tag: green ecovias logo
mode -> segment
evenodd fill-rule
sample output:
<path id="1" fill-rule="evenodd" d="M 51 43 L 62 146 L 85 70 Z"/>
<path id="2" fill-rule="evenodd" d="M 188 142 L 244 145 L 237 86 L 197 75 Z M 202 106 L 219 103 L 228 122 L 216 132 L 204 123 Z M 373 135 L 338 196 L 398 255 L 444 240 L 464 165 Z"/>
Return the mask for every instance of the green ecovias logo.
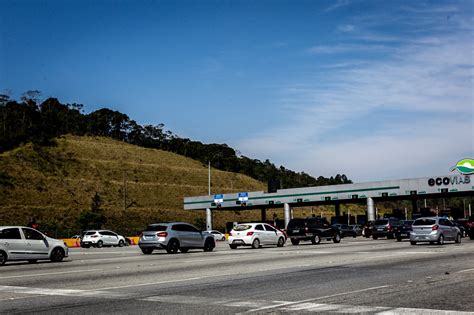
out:
<path id="1" fill-rule="evenodd" d="M 451 171 L 457 170 L 460 174 L 466 175 L 469 175 L 474 174 L 474 159 L 465 159 L 461 160 L 454 166 L 450 168 L 450 172 Z"/>

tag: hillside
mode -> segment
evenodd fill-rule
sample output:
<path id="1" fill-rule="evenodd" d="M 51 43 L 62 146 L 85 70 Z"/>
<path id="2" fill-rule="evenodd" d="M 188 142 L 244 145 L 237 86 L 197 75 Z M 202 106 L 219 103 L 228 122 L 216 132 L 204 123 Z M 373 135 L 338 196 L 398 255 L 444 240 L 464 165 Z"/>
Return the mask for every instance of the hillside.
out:
<path id="1" fill-rule="evenodd" d="M 43 229 L 65 231 L 71 231 L 78 229 L 77 220 L 81 211 L 91 207 L 91 199 L 96 192 L 100 195 L 107 220 L 106 225 L 119 230 L 138 230 L 148 223 L 159 221 L 181 220 L 203 225 L 205 213 L 184 211 L 182 203 L 185 196 L 203 195 L 208 193 L 208 168 L 199 162 L 170 152 L 139 147 L 108 138 L 68 136 L 57 138 L 57 145 L 44 147 L 29 144 L 0 155 L 0 225 L 13 224 L 26 224 L 31 217 L 35 217 Z M 231 192 L 265 190 L 264 184 L 245 175 L 212 169 L 212 192 L 227 193 Z M 226 215 L 215 215 L 215 226 L 222 227 L 226 221 L 239 214 L 226 211 Z M 128 208 L 124 211 L 124 187 L 126 187 Z"/>

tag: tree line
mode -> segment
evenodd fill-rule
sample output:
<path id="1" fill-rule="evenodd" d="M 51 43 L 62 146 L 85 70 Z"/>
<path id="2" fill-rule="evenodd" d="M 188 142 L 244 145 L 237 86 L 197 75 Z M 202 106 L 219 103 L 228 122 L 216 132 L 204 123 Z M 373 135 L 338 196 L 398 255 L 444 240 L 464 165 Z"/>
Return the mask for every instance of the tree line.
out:
<path id="1" fill-rule="evenodd" d="M 51 97 L 40 102 L 40 91 L 28 91 L 21 96 L 19 100 L 12 99 L 6 94 L 0 95 L 0 153 L 13 149 L 24 143 L 31 142 L 41 145 L 53 145 L 56 137 L 67 134 L 82 136 L 97 136 L 108 137 L 143 147 L 158 149 L 173 152 L 194 159 L 206 164 L 210 162 L 212 167 L 220 170 L 241 173 L 263 182 L 278 181 L 282 183 L 281 188 L 288 188 L 352 183 L 344 174 L 338 174 L 329 178 L 321 176 L 316 178 L 304 172 L 295 172 L 282 166 L 277 167 L 268 160 L 262 161 L 241 155 L 226 144 L 206 144 L 186 138 L 182 138 L 170 131 L 165 129 L 163 124 L 153 125 L 140 125 L 125 114 L 105 108 L 100 109 L 87 114 L 83 112 L 83 105 L 75 103 L 69 104 L 63 104 L 56 98 Z"/>

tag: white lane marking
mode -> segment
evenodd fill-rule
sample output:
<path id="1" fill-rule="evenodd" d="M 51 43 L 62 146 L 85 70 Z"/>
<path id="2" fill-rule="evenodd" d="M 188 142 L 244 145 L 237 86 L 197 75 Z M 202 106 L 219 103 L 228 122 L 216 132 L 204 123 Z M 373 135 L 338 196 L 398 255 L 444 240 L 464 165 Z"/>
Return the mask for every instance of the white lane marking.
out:
<path id="1" fill-rule="evenodd" d="M 27 295 L 29 296 L 15 297 L 8 298 L 2 299 L 0 299 L 0 303 L 2 301 L 10 301 L 24 299 L 36 297 L 42 296 L 40 295 Z"/>
<path id="2" fill-rule="evenodd" d="M 339 296 L 346 295 L 363 292 L 368 291 L 385 288 L 389 287 L 389 285 L 383 285 L 385 286 L 380 286 L 367 288 L 358 290 L 356 290 L 345 292 L 314 298 L 297 301 L 295 301 L 287 303 L 283 303 L 279 305 L 277 305 L 265 307 L 260 308 L 252 309 L 246 312 L 247 313 L 257 312 L 269 309 L 276 308 L 283 306 L 292 305 L 302 304 L 305 303 L 322 299 L 325 299 Z"/>
<path id="3" fill-rule="evenodd" d="M 456 272 L 457 273 L 461 273 L 474 271 L 474 268 L 470 268 L 472 269 L 467 269 Z"/>
<path id="4" fill-rule="evenodd" d="M 103 290 L 122 289 L 136 287 L 154 285 L 165 284 L 169 283 L 190 281 L 208 279 L 220 277 L 234 276 L 238 276 L 257 273 L 260 274 L 262 272 L 279 270 L 292 269 L 302 267 L 313 266 L 311 265 L 301 265 L 297 266 L 283 267 L 268 268 L 264 269 L 260 269 L 257 271 L 241 272 L 237 272 L 221 274 L 211 275 L 209 276 L 195 277 L 183 279 L 178 279 L 159 281 L 155 282 L 143 283 L 127 285 L 113 287 L 99 288 L 97 290 Z M 331 271 L 339 270 L 343 268 L 332 268 Z M 317 272 L 328 272 L 324 269 L 322 269 Z"/>
<path id="5" fill-rule="evenodd" d="M 349 313 L 360 313 L 364 314 L 369 313 L 373 313 L 386 315 L 401 314 L 420 314 L 424 315 L 439 314 L 472 314 L 472 312 L 466 312 L 446 310 L 427 309 L 409 308 L 399 308 L 379 306 L 367 306 L 351 305 L 329 304 L 307 303 L 281 308 L 278 310 L 293 312 L 298 311 L 321 312 L 342 313 L 346 314 Z"/>
<path id="6" fill-rule="evenodd" d="M 74 256 L 81 255 L 87 256 L 88 255 L 96 255 L 113 254 L 132 255 L 135 255 L 141 252 L 137 251 L 138 252 L 127 252 L 123 251 L 125 252 L 69 252 L 69 256 L 74 255 Z"/>
<path id="7" fill-rule="evenodd" d="M 111 287 L 103 288 L 98 289 L 100 290 L 106 290 L 119 289 L 135 287 L 153 285 L 163 284 L 179 282 L 191 281 L 200 279 L 214 277 L 212 276 L 208 277 L 198 277 L 183 279 L 178 279 L 163 281 L 144 283 L 129 285 Z"/>
<path id="8" fill-rule="evenodd" d="M 41 276 L 57 275 L 64 274 L 79 273 L 83 273 L 97 271 L 103 271 L 103 269 L 87 269 L 83 270 L 76 270 L 61 272 L 48 273 L 36 274 L 23 275 L 13 276 L 0 277 L 0 280 L 7 279 L 22 278 L 26 278 L 30 277 L 31 278 Z"/>
<path id="9" fill-rule="evenodd" d="M 452 314 L 473 314 L 468 312 L 445 310 L 428 309 L 410 308 L 401 308 L 385 306 L 344 305 L 340 304 L 327 304 L 308 302 L 294 304 L 294 302 L 283 301 L 249 300 L 225 299 L 220 299 L 212 297 L 173 295 L 160 295 L 144 298 L 138 300 L 143 301 L 193 305 L 219 305 L 228 307 L 243 308 L 257 307 L 262 310 L 267 309 L 278 308 L 277 311 L 284 311 L 292 313 L 300 311 L 304 311 L 326 313 L 342 313 L 347 314 L 351 313 L 360 314 L 373 313 L 386 315 L 403 314 L 419 314 L 423 315 Z"/>
<path id="10" fill-rule="evenodd" d="M 10 292 L 20 294 L 46 295 L 53 296 L 62 296 L 85 297 L 89 297 L 112 298 L 123 298 L 128 296 L 127 294 L 123 294 L 115 292 L 108 292 L 97 290 L 90 290 L 68 289 L 62 289 L 40 288 L 34 288 L 14 286 L 0 286 L 0 292 Z"/>

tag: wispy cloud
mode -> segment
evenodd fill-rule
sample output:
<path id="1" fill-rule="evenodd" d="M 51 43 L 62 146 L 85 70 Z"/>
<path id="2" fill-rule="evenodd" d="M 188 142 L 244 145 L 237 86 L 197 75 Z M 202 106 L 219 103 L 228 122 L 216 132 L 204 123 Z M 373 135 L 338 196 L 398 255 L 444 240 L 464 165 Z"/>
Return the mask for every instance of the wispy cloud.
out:
<path id="1" fill-rule="evenodd" d="M 382 45 L 366 44 L 337 44 L 333 45 L 324 45 L 314 46 L 306 50 L 308 53 L 319 54 L 330 54 L 343 53 L 361 51 L 380 51 L 388 49 L 388 47 Z"/>
<path id="2" fill-rule="evenodd" d="M 327 8 L 326 7 L 325 12 L 330 12 L 340 8 L 346 6 L 350 4 L 350 1 L 348 0 L 338 0 L 338 1 Z"/>
<path id="3" fill-rule="evenodd" d="M 317 175 L 332 175 L 336 172 L 344 172 L 357 181 L 384 178 L 395 178 L 404 174 L 420 176 L 444 172 L 444 166 L 474 150 L 473 140 L 459 141 L 459 134 L 473 134 L 473 45 L 469 35 L 460 35 L 452 37 L 418 39 L 426 45 L 407 43 L 383 61 L 371 61 L 356 67 L 343 68 L 333 68 L 284 89 L 284 96 L 281 100 L 280 109 L 285 110 L 288 124 L 262 133 L 253 139 L 247 140 L 239 146 L 241 151 L 261 158 L 271 156 L 279 163 Z M 397 112 L 400 117 L 395 118 L 378 130 L 371 127 L 376 112 Z M 349 127 L 354 121 L 367 121 L 360 130 L 355 131 Z M 316 52 L 331 52 L 320 48 Z M 337 139 L 333 133 L 339 134 Z"/>

